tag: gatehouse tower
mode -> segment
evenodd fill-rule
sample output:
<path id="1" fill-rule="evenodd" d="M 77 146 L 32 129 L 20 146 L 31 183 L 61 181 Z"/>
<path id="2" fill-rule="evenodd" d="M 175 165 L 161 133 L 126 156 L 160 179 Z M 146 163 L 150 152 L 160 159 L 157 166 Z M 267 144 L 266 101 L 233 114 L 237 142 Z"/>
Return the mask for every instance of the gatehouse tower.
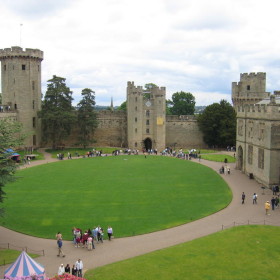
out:
<path id="1" fill-rule="evenodd" d="M 43 59 L 43 52 L 38 49 L 30 49 L 26 48 L 24 51 L 21 47 L 16 46 L 10 48 L 0 49 L 1 72 L 2 90 L 2 103 L 8 110 L 16 112 L 17 119 L 23 126 L 23 132 L 26 136 L 25 145 L 35 147 L 40 145 L 41 139 L 41 125 L 37 115 L 38 112 L 41 108 L 41 100 L 42 96 L 41 89 L 41 62 Z"/>
<path id="2" fill-rule="evenodd" d="M 165 87 L 152 86 L 144 90 L 141 86 L 135 86 L 133 82 L 127 82 L 127 129 L 128 147 L 132 149 L 156 149 L 159 151 L 165 150 L 166 128 L 166 91 Z"/>

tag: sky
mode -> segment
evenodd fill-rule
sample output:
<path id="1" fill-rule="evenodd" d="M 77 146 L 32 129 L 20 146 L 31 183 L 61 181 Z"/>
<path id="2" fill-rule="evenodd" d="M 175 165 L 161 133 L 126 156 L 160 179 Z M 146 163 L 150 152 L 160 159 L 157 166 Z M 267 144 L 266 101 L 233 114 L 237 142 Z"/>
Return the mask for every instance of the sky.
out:
<path id="1" fill-rule="evenodd" d="M 66 78 L 66 84 L 73 92 L 74 104 L 80 101 L 82 89 L 89 88 L 95 91 L 96 104 L 109 106 L 113 97 L 114 105 L 119 105 L 126 100 L 126 87 L 128 81 L 133 81 L 138 86 L 144 86 L 147 82 L 166 87 L 166 99 L 171 99 L 173 93 L 181 91 L 190 92 L 194 95 L 197 106 L 209 105 L 224 99 L 231 102 L 231 83 L 240 81 L 240 73 L 259 72 L 266 72 L 267 80 L 267 91 L 280 90 L 280 52 L 279 19 L 280 1 L 274 0 L 138 0 L 0 0 L 0 49 L 16 46 L 38 49 L 44 51 L 44 59 L 42 63 L 42 93 L 45 94 L 48 80 L 54 75 Z"/>

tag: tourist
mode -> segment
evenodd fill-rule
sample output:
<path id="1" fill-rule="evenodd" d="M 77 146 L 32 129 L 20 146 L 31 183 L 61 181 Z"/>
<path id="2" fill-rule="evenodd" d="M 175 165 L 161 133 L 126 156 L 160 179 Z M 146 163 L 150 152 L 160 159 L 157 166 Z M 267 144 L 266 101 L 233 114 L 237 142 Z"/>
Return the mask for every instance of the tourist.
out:
<path id="1" fill-rule="evenodd" d="M 257 204 L 257 194 L 255 192 L 253 195 L 253 204 Z"/>
<path id="2" fill-rule="evenodd" d="M 276 203 L 275 197 L 272 197 L 271 202 L 271 207 L 273 211 L 275 208 L 275 201 Z"/>
<path id="3" fill-rule="evenodd" d="M 77 275 L 78 277 L 82 277 L 83 263 L 81 259 L 78 259 L 78 262 L 77 260 L 75 264 L 77 271 Z"/>
<path id="4" fill-rule="evenodd" d="M 243 191 L 242 196 L 242 204 L 244 204 L 246 195 L 245 194 Z"/>
<path id="5" fill-rule="evenodd" d="M 70 273 L 70 271 L 71 269 L 69 264 L 67 264 L 65 268 L 65 273 L 71 274 Z"/>
<path id="6" fill-rule="evenodd" d="M 76 276 L 77 274 L 77 269 L 75 263 L 72 268 L 72 275 Z"/>
<path id="7" fill-rule="evenodd" d="M 113 230 L 111 226 L 108 226 L 107 233 L 109 241 L 111 241 L 112 236 L 113 234 Z"/>
<path id="8" fill-rule="evenodd" d="M 91 235 L 87 238 L 87 246 L 88 250 L 92 250 L 93 248 L 93 239 Z"/>
<path id="9" fill-rule="evenodd" d="M 61 254 L 63 258 L 64 256 L 65 258 L 65 255 L 62 250 L 62 246 L 63 244 L 62 239 L 62 235 L 59 231 L 56 235 L 57 242 L 58 248 L 58 256 L 57 254 L 58 258 Z"/>
<path id="10" fill-rule="evenodd" d="M 270 204 L 268 200 L 265 204 L 265 211 L 266 215 L 270 215 L 269 212 L 270 208 Z"/>
<path id="11" fill-rule="evenodd" d="M 62 263 L 59 267 L 58 271 L 58 275 L 60 276 L 64 274 L 65 273 L 65 269 L 63 264 Z"/>

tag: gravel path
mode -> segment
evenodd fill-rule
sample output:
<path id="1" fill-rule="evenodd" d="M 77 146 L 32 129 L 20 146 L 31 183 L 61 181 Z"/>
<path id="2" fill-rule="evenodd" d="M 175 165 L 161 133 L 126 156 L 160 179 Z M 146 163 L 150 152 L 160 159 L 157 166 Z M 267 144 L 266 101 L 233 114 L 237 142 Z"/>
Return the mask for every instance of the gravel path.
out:
<path id="1" fill-rule="evenodd" d="M 110 242 L 105 240 L 103 244 L 96 244 L 96 249 L 92 251 L 82 248 L 75 248 L 72 242 L 68 241 L 64 241 L 63 246 L 63 250 L 66 255 L 65 258 L 57 257 L 57 251 L 56 240 L 42 239 L 26 235 L 12 231 L 0 226 L 1 243 L 9 243 L 17 246 L 29 248 L 33 250 L 44 250 L 45 256 L 39 257 L 35 260 L 44 265 L 48 278 L 56 274 L 61 263 L 73 265 L 78 258 L 82 258 L 84 265 L 84 272 L 90 269 L 133 257 L 181 243 L 214 233 L 221 230 L 226 227 L 232 226 L 235 224 L 249 224 L 247 223 L 266 224 L 280 226 L 280 209 L 271 212 L 269 216 L 265 215 L 264 205 L 265 201 L 270 200 L 272 196 L 272 192 L 267 189 L 263 192 L 260 185 L 255 180 L 251 180 L 245 175 L 239 171 L 234 169 L 235 164 L 228 164 L 231 169 L 231 175 L 221 175 L 229 185 L 233 193 L 233 199 L 228 207 L 214 214 L 196 221 L 169 229 L 152 233 L 131 237 L 114 239 Z M 49 154 L 45 154 L 45 160 L 39 160 L 32 163 L 21 168 L 28 168 L 37 165 L 50 163 L 58 160 L 51 158 Z M 217 172 L 221 166 L 221 163 L 211 162 L 202 159 L 199 163 L 208 166 Z M 258 205 L 252 205 L 252 196 L 255 191 L 258 195 Z M 246 195 L 246 200 L 244 205 L 241 204 L 241 193 L 244 191 Z M 0 277 L 4 275 L 4 271 L 8 266 L 0 266 Z"/>

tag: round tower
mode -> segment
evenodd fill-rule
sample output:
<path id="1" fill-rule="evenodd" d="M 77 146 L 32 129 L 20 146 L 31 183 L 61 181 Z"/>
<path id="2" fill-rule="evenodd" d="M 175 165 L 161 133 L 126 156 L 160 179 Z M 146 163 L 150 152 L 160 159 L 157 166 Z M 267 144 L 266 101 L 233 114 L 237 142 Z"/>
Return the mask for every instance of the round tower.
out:
<path id="1" fill-rule="evenodd" d="M 38 111 L 41 110 L 41 62 L 43 59 L 43 52 L 37 49 L 26 49 L 24 50 L 20 47 L 12 47 L 10 48 L 0 49 L 1 73 L 2 95 L 2 104 L 8 108 L 8 110 L 15 111 L 17 114 L 17 119 L 23 126 L 23 132 L 26 136 L 25 143 L 26 146 L 33 147 L 39 146 L 41 141 L 41 125 L 37 115 Z"/>

